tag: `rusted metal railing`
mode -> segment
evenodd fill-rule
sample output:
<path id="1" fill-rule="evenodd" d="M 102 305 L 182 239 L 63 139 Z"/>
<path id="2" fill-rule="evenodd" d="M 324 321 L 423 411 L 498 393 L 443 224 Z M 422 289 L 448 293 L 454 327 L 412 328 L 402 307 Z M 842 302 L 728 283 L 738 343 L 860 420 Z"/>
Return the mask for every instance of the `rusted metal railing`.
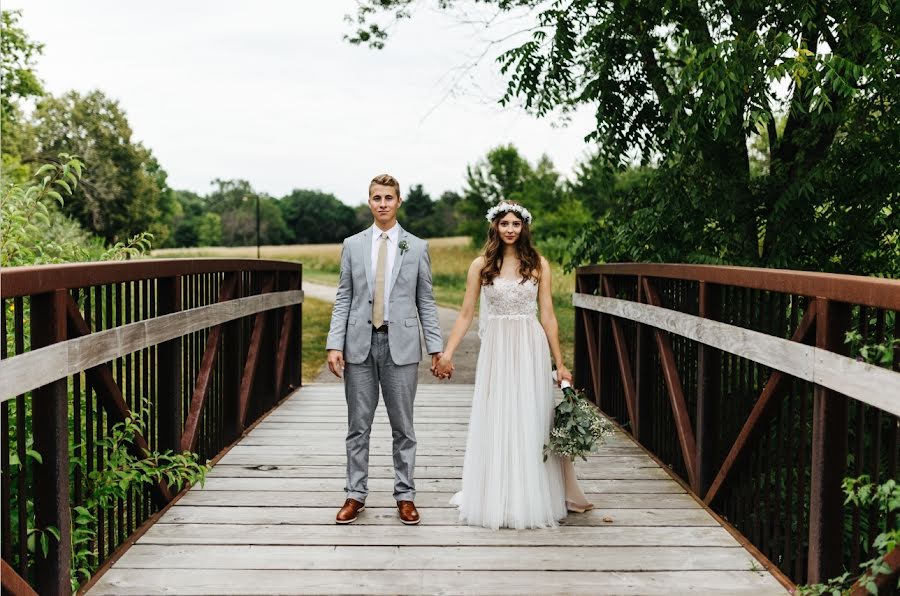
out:
<path id="1" fill-rule="evenodd" d="M 684 485 L 765 557 L 786 583 L 819 582 L 857 568 L 876 534 L 898 522 L 874 510 L 844 506 L 841 479 L 867 474 L 874 483 L 897 478 L 900 455 L 900 349 L 894 344 L 891 362 L 879 368 L 850 357 L 844 334 L 855 330 L 864 344 L 884 344 L 900 337 L 900 281 L 807 272 L 708 266 L 616 264 L 578 268 L 576 293 L 576 381 L 600 407 L 683 481 Z"/>
<path id="2" fill-rule="evenodd" d="M 301 265 L 278 261 L 199 259 L 195 260 L 154 260 L 13 268 L 0 271 L 0 306 L 3 312 L 0 369 L 0 456 L 2 460 L 2 537 L 3 589 L 23 594 L 28 583 L 40 594 L 62 594 L 70 591 L 71 511 L 85 503 L 86 475 L 102 467 L 107 454 L 102 442 L 113 426 L 128 416 L 139 417 L 146 431 L 134 441 L 136 456 L 147 450 L 194 451 L 203 461 L 214 458 L 300 383 L 301 319 Z M 164 484 L 134 490 L 113 509 L 92 511 L 99 563 L 116 558 L 116 551 L 182 488 Z M 44 557 L 39 538 L 49 527 L 58 528 L 60 539 L 48 536 L 49 550 Z M 70 466 L 70 456 L 84 462 L 84 466 Z"/>

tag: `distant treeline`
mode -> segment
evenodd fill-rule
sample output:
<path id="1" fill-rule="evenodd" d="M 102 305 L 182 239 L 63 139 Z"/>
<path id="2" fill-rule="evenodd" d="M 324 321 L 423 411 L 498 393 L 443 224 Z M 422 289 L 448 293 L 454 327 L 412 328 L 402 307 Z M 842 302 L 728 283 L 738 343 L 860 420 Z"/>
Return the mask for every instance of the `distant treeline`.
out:
<path id="1" fill-rule="evenodd" d="M 254 190 L 249 182 L 242 180 L 214 180 L 213 191 L 204 196 L 187 191 L 173 191 L 177 209 L 171 223 L 172 233 L 165 246 L 182 247 L 205 246 L 244 246 L 256 243 L 256 208 L 259 200 L 259 228 L 260 242 L 265 245 L 335 243 L 372 224 L 372 216 L 366 204 L 350 207 L 332 194 L 318 190 L 298 189 L 280 198 L 274 198 Z M 438 237 L 456 235 L 460 226 L 457 208 L 462 196 L 453 192 L 446 192 L 435 201 L 419 184 L 404 192 L 400 215 L 402 226 L 423 237 Z"/>

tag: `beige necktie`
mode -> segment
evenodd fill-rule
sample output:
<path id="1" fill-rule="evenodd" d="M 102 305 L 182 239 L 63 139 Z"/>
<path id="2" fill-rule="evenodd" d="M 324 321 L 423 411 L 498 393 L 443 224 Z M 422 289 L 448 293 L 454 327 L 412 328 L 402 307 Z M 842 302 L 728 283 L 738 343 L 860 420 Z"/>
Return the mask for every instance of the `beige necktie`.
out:
<path id="1" fill-rule="evenodd" d="M 385 276 L 388 234 L 382 232 L 380 236 L 380 243 L 378 249 L 375 277 L 375 289 L 374 294 L 372 323 L 374 327 L 381 327 L 384 323 L 384 298 Z"/>

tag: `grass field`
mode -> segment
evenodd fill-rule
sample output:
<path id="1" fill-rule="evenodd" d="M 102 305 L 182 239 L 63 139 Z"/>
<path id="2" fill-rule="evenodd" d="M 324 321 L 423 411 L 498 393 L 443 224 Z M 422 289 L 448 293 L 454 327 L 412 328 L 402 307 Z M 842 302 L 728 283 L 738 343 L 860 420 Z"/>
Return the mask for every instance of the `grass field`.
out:
<path id="1" fill-rule="evenodd" d="M 479 250 L 473 247 L 468 237 L 453 237 L 428 240 L 432 265 L 435 299 L 443 306 L 459 309 L 464 294 L 466 275 L 472 260 L 479 254 Z M 262 246 L 260 252 L 262 258 L 291 260 L 303 263 L 303 280 L 333 285 L 338 284 L 341 244 L 315 245 Z M 574 309 L 571 304 L 571 295 L 574 290 L 574 273 L 563 274 L 560 267 L 554 267 L 553 292 L 554 305 L 560 328 L 560 339 L 565 361 L 568 367 L 573 368 L 574 334 Z M 318 369 L 324 361 L 324 345 L 330 314 L 330 305 L 314 304 L 308 299 L 304 306 L 304 341 L 303 360 L 304 380 L 307 380 L 307 362 Z M 166 249 L 153 251 L 152 256 L 157 258 L 174 257 L 256 257 L 256 247 L 207 247 L 187 249 Z M 315 359 L 316 352 L 306 347 L 321 346 L 321 358 Z"/>
<path id="2" fill-rule="evenodd" d="M 302 366 L 302 380 L 304 384 L 311 382 L 316 378 L 321 368 L 325 363 L 326 359 L 325 347 L 332 309 L 331 303 L 311 298 L 305 298 L 303 305 Z"/>

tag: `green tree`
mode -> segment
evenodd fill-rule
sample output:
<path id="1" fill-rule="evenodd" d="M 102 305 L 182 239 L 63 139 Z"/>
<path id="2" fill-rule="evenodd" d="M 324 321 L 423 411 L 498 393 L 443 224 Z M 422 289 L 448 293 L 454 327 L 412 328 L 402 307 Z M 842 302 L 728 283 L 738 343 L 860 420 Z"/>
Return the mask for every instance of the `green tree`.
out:
<path id="1" fill-rule="evenodd" d="M 634 190 L 641 191 L 648 183 L 654 174 L 654 168 L 646 166 L 631 166 L 621 169 L 610 163 L 600 155 L 595 153 L 578 164 L 575 169 L 575 177 L 571 184 L 571 191 L 589 211 L 594 219 L 614 213 L 626 217 L 627 204 L 625 197 Z"/>
<path id="2" fill-rule="evenodd" d="M 222 240 L 224 245 L 231 246 L 246 246 L 255 245 L 257 241 L 257 212 L 256 199 L 255 195 L 236 208 L 228 210 L 221 214 Z M 263 245 L 274 245 L 283 244 L 290 241 L 291 234 L 284 221 L 277 201 L 267 196 L 259 196 L 259 242 Z"/>
<path id="3" fill-rule="evenodd" d="M 207 246 L 218 246 L 222 244 L 222 229 L 221 216 L 217 213 L 211 211 L 205 199 L 195 193 L 188 191 L 172 191 L 176 205 L 172 221 L 173 233 L 170 245 L 180 247 Z"/>
<path id="4" fill-rule="evenodd" d="M 37 103 L 33 118 L 33 132 L 41 162 L 52 162 L 56 154 L 66 152 L 80 155 L 91 166 L 71 199 L 66 202 L 65 211 L 80 222 L 82 226 L 111 242 L 132 236 L 140 231 L 151 230 L 163 242 L 168 232 L 162 208 L 172 209 L 170 204 L 162 204 L 168 192 L 164 172 L 148 148 L 132 140 L 132 132 L 124 112 L 116 101 L 109 99 L 101 91 L 93 91 L 85 95 L 72 91 L 60 97 L 48 97 Z"/>
<path id="5" fill-rule="evenodd" d="M 259 200 L 259 216 L 260 244 L 273 245 L 283 244 L 291 240 L 291 234 L 284 220 L 278 201 L 262 193 L 257 192 L 248 181 L 238 179 L 234 180 L 215 179 L 212 183 L 215 189 L 205 199 L 207 209 L 221 218 L 222 231 L 221 242 L 227 246 L 248 246 L 256 244 L 257 200 Z"/>
<path id="6" fill-rule="evenodd" d="M 426 238 L 436 237 L 439 227 L 438 222 L 434 219 L 435 209 L 435 203 L 425 191 L 421 183 L 410 187 L 403 200 L 398 217 L 403 227 L 419 237 Z"/>
<path id="7" fill-rule="evenodd" d="M 70 196 L 83 179 L 84 165 L 79 158 L 61 153 L 55 163 L 45 164 L 38 169 L 30 180 L 23 184 L 7 179 L 0 182 L 0 267 L 20 266 L 93 260 L 118 260 L 140 255 L 149 249 L 152 234 L 142 232 L 123 242 L 106 249 L 100 239 L 91 236 L 74 221 L 60 213 L 59 209 L 65 202 L 64 195 Z"/>
<path id="8" fill-rule="evenodd" d="M 25 182 L 29 176 L 29 169 L 22 164 L 23 157 L 33 154 L 33 145 L 20 105 L 20 100 L 44 96 L 44 90 L 35 72 L 35 59 L 42 51 L 43 45 L 29 39 L 24 30 L 17 25 L 22 12 L 3 10 L 0 14 L 0 76 L 2 80 L 0 87 L 0 130 L 2 130 L 2 142 L 0 146 L 3 174 L 5 178 L 11 178 L 20 183 Z"/>
<path id="9" fill-rule="evenodd" d="M 205 212 L 198 216 L 195 221 L 196 243 L 197 246 L 218 246 L 222 244 L 222 223 L 221 218 L 218 214 L 210 212 Z"/>
<path id="10" fill-rule="evenodd" d="M 356 217 L 353 209 L 340 201 L 332 194 L 314 190 L 295 189 L 288 195 L 281 198 L 279 202 L 284 220 L 289 231 L 292 242 L 302 244 L 328 243 L 339 242 L 356 232 Z"/>
<path id="11" fill-rule="evenodd" d="M 900 270 L 896 231 L 900 225 L 900 118 L 898 112 L 900 57 L 897 4 L 880 0 L 771 0 L 657 2 L 650 0 L 560 0 L 546 5 L 529 0 L 485 0 L 501 12 L 535 8 L 532 38 L 500 55 L 501 70 L 509 79 L 503 102 L 518 101 L 538 116 L 564 113 L 584 104 L 593 107 L 598 119 L 590 135 L 606 162 L 625 167 L 635 158 L 657 167 L 645 193 L 638 196 L 627 221 L 604 216 L 582 238 L 579 260 L 609 259 L 692 260 L 896 275 Z M 367 0 L 360 3 L 357 31 L 349 40 L 380 48 L 386 37 L 386 28 L 375 21 L 387 11 L 400 18 L 410 16 L 414 0 Z M 768 169 L 756 172 L 750 148 L 764 134 L 768 144 L 762 148 Z M 460 3 L 449 0 L 439 3 L 445 9 Z M 861 228 L 867 240 L 858 244 Z M 606 242 L 612 231 L 619 239 Z"/>
<path id="12" fill-rule="evenodd" d="M 461 217 L 459 210 L 462 200 L 462 196 L 458 193 L 454 191 L 446 191 L 434 202 L 434 216 L 438 232 L 435 236 L 454 236 L 460 233 L 459 228 Z"/>

